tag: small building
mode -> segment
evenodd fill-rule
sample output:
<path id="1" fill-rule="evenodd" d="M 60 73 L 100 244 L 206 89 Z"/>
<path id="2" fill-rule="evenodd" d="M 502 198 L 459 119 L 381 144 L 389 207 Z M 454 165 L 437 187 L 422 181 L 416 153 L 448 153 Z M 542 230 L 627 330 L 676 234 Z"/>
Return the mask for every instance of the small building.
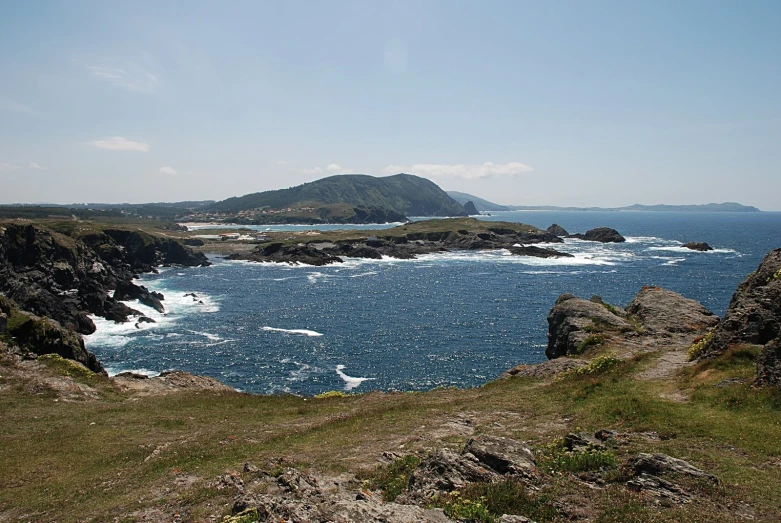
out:
<path id="1" fill-rule="evenodd" d="M 239 239 L 240 235 L 240 234 L 236 232 L 237 233 L 222 233 L 219 235 L 220 239 L 224 241 L 227 240 L 235 240 Z"/>

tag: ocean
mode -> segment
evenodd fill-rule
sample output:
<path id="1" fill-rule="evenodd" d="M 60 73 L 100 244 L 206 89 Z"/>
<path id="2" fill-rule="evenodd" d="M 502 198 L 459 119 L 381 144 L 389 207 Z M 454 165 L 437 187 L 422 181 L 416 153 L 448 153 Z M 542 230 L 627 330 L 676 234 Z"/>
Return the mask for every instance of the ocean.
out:
<path id="1" fill-rule="evenodd" d="M 586 298 L 597 294 L 609 303 L 626 306 L 643 285 L 658 285 L 699 301 L 715 313 L 723 314 L 737 285 L 754 270 L 766 252 L 781 245 L 781 213 L 578 212 L 524 211 L 494 213 L 481 219 L 523 222 L 544 228 L 555 222 L 573 233 L 600 226 L 613 227 L 628 239 L 624 244 L 609 244 L 572 240 L 549 246 L 573 254 L 575 258 L 547 259 L 514 256 L 505 251 L 460 252 L 426 255 L 414 260 L 376 260 L 348 259 L 345 264 L 319 267 L 228 261 L 212 255 L 212 267 L 163 269 L 157 274 L 144 275 L 138 283 L 165 294 L 165 315 L 136 303 L 127 303 L 156 320 L 155 324 L 116 324 L 96 317 L 97 332 L 84 340 L 112 375 L 125 369 L 152 375 L 171 368 L 211 376 L 243 391 L 268 394 L 285 393 L 311 395 L 337 389 L 355 392 L 427 390 L 438 387 L 474 387 L 498 377 L 503 371 L 518 364 L 543 362 L 547 338 L 547 315 L 559 294 L 570 293 Z M 706 241 L 716 250 L 703 253 L 682 248 L 686 241 Z"/>

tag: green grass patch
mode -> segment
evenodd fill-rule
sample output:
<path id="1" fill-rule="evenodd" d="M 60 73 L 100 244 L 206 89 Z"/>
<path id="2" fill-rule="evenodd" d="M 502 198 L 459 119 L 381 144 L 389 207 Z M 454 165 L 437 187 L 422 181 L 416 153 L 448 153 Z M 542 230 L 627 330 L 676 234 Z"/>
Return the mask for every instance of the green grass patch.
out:
<path id="1" fill-rule="evenodd" d="M 613 452 L 595 448 L 571 451 L 567 449 L 563 438 L 559 438 L 545 447 L 543 451 L 543 457 L 540 461 L 540 466 L 552 472 L 583 472 L 612 469 L 618 467 L 618 462 Z"/>
<path id="2" fill-rule="evenodd" d="M 384 501 L 393 501 L 407 488 L 411 476 L 420 461 L 419 457 L 412 455 L 408 455 L 397 459 L 388 465 L 382 465 L 377 467 L 365 484 L 369 489 L 382 491 Z"/>
<path id="3" fill-rule="evenodd" d="M 692 345 L 688 348 L 687 353 L 687 357 L 689 361 L 693 361 L 699 358 L 703 353 L 708 345 L 711 341 L 715 332 L 714 328 L 705 335 L 696 339 Z"/>
<path id="4" fill-rule="evenodd" d="M 604 344 L 605 340 L 603 336 L 596 334 L 590 334 L 576 347 L 576 354 L 582 354 L 590 348 Z"/>

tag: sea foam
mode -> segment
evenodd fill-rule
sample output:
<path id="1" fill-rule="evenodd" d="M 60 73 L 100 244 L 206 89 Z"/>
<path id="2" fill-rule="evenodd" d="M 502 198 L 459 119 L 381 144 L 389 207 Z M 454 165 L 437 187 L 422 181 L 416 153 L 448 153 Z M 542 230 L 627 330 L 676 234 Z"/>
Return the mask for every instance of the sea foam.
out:
<path id="1" fill-rule="evenodd" d="M 315 331 L 303 329 L 288 329 L 276 328 L 268 326 L 264 326 L 261 330 L 272 332 L 277 332 L 289 334 L 309 336 L 310 337 L 318 337 L 323 336 L 323 334 Z"/>

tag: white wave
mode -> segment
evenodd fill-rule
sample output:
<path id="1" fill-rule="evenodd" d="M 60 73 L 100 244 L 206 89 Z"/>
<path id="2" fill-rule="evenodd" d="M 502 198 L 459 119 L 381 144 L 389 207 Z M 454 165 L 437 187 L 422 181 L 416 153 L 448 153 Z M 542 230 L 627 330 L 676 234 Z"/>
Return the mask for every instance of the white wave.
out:
<path id="1" fill-rule="evenodd" d="M 186 331 L 200 336 L 202 336 L 213 342 L 223 341 L 223 340 L 220 336 L 206 332 L 202 332 L 191 330 Z"/>
<path id="2" fill-rule="evenodd" d="M 679 263 L 685 261 L 685 258 L 674 258 L 662 264 L 662 265 L 669 266 L 677 265 Z"/>
<path id="3" fill-rule="evenodd" d="M 652 236 L 625 236 L 626 243 L 656 243 L 668 241 L 658 237 Z"/>
<path id="4" fill-rule="evenodd" d="M 351 278 L 355 278 L 369 276 L 376 275 L 379 273 L 376 271 L 370 271 L 366 272 L 352 275 L 348 276 Z"/>
<path id="5" fill-rule="evenodd" d="M 292 362 L 300 367 L 295 370 L 290 371 L 290 378 L 287 379 L 290 381 L 302 381 L 307 379 L 311 373 L 315 370 L 310 365 L 297 362 Z"/>
<path id="6" fill-rule="evenodd" d="M 679 253 L 692 254 L 737 254 L 737 251 L 730 249 L 713 249 L 709 251 L 699 251 L 687 248 L 680 245 L 669 245 L 665 246 L 655 246 L 649 247 L 645 250 L 652 251 L 663 251 Z"/>
<path id="7" fill-rule="evenodd" d="M 354 377 L 346 375 L 343 371 L 346 365 L 337 365 L 336 369 L 336 373 L 345 381 L 345 385 L 344 389 L 348 391 L 358 387 L 365 381 L 376 379 L 374 378 L 358 377 Z"/>
<path id="8" fill-rule="evenodd" d="M 311 337 L 318 337 L 323 336 L 323 334 L 315 331 L 303 329 L 288 329 L 276 328 L 268 326 L 264 326 L 261 330 L 267 331 L 284 333 L 288 334 L 303 335 Z"/>
<path id="9" fill-rule="evenodd" d="M 155 377 L 160 375 L 160 372 L 149 370 L 144 368 L 138 369 L 133 369 L 106 367 L 106 370 L 109 376 L 109 377 L 113 377 L 121 373 L 125 372 L 129 372 L 149 377 Z"/>

